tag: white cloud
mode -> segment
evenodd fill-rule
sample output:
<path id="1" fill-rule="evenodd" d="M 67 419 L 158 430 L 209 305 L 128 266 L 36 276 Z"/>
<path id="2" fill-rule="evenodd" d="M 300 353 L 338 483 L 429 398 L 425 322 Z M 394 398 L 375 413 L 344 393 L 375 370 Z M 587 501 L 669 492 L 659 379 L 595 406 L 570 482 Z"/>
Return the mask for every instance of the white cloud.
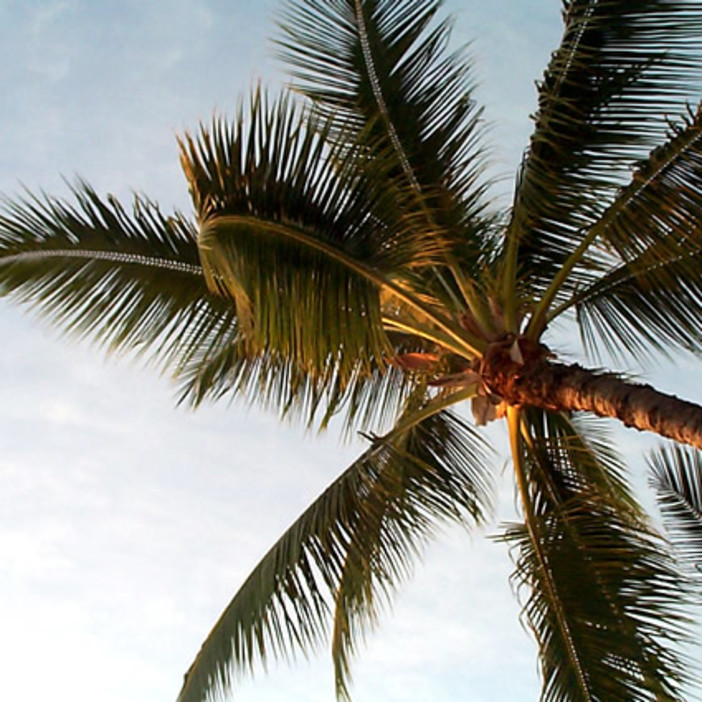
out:
<path id="1" fill-rule="evenodd" d="M 37 34 L 52 29 L 51 25 L 75 9 L 76 3 L 68 0 L 57 0 L 53 2 L 44 2 L 40 5 L 30 9 L 30 16 L 31 18 L 30 29 L 32 33 Z"/>

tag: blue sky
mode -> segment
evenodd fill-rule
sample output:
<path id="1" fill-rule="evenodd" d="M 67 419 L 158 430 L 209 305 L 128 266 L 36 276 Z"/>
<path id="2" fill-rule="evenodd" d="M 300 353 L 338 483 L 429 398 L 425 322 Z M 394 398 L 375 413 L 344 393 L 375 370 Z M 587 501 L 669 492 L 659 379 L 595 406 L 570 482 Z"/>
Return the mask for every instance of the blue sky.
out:
<path id="1" fill-rule="evenodd" d="M 159 702 L 175 699 L 183 675 L 209 629 L 247 572 L 288 524 L 359 451 L 329 435 L 320 439 L 268 416 L 237 406 L 207 406 L 195 413 L 176 407 L 174 388 L 150 369 L 106 357 L 86 344 L 70 343 L 5 300 L 0 303 L 0 447 L 0 658 L 3 662 L 3 696 L 28 702 L 69 699 L 73 702 Z M 239 100 L 259 79 L 276 91 L 284 80 L 269 44 L 275 1 L 160 0 L 151 4 L 133 0 L 0 0 L 0 192 L 17 195 L 23 187 L 65 195 L 66 182 L 78 175 L 124 200 L 139 190 L 169 209 L 190 210 L 186 188 L 178 166 L 175 136 L 216 112 L 233 112 Z M 497 522 L 481 534 L 450 531 L 434 545 L 355 666 L 354 699 L 360 702 L 434 701 L 508 702 L 537 699 L 539 686 L 534 646 L 518 622 L 518 610 L 507 580 L 511 567 L 505 547 L 483 537 L 497 532 L 499 520 L 510 518 L 513 496 L 505 480 Z M 491 131 L 495 174 L 512 174 L 528 137 L 535 100 L 534 84 L 560 35 L 560 3 L 554 0 L 447 1 L 446 6 L 457 15 L 455 44 L 470 42 Z M 244 681 L 233 698 L 241 702 L 320 702 L 334 699 L 330 664 L 324 650 L 317 659 Z M 665 389 L 702 401 L 697 366 L 680 363 L 675 373 L 661 369 L 654 376 Z M 615 440 L 641 475 L 640 449 L 652 441 L 620 429 Z"/>

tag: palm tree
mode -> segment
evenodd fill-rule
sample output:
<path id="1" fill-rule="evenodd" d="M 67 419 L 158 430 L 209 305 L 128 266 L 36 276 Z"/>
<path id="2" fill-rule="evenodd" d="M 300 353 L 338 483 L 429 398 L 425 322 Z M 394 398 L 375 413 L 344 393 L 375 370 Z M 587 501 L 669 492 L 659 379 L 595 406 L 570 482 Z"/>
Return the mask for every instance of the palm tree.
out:
<path id="1" fill-rule="evenodd" d="M 312 648 L 330 638 L 339 697 L 347 697 L 351 658 L 381 608 L 408 573 L 414 557 L 442 521 L 482 524 L 490 517 L 491 454 L 479 426 L 498 418 L 507 424 L 522 521 L 507 528 L 503 537 L 512 547 L 525 618 L 539 643 L 544 700 L 680 700 L 688 670 L 675 645 L 687 635 L 688 581 L 628 486 L 625 467 L 609 445 L 599 416 L 702 449 L 702 408 L 612 372 L 563 361 L 552 350 L 556 320 L 577 328 L 590 356 L 641 362 L 677 351 L 698 351 L 702 337 L 702 111 L 685 107 L 698 91 L 702 2 L 665 0 L 572 0 L 564 4 L 564 34 L 538 87 L 539 100 L 533 134 L 516 180 L 512 206 L 503 212 L 490 202 L 480 109 L 474 103 L 470 68 L 462 52 L 447 53 L 450 21 L 437 19 L 441 0 L 286 0 L 277 41 L 302 97 L 270 98 L 259 90 L 231 123 L 220 118 L 181 139 L 181 158 L 195 208 L 195 221 L 137 197 L 131 211 L 81 182 L 74 189 L 75 203 L 31 195 L 7 203 L 0 219 L 0 290 L 40 309 L 61 326 L 121 350 L 148 353 L 181 380 L 182 398 L 194 404 L 236 394 L 323 428 L 336 417 L 367 438 L 368 447 L 274 544 L 227 606 L 186 675 L 179 702 L 199 701 L 230 687 L 233 676 L 260 661 Z M 696 454 L 660 454 L 661 467 L 680 465 L 683 483 Z M 470 402 L 474 423 L 461 411 Z"/>

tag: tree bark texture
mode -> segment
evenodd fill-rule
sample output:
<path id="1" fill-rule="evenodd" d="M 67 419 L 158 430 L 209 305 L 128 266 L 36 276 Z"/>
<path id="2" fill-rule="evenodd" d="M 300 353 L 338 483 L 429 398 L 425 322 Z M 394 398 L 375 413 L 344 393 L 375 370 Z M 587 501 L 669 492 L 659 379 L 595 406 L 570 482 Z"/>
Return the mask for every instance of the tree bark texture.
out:
<path id="1" fill-rule="evenodd" d="M 512 406 L 532 406 L 554 411 L 589 411 L 601 417 L 617 418 L 625 425 L 643 431 L 650 431 L 667 438 L 702 449 L 702 407 L 674 396 L 660 392 L 648 385 L 631 382 L 611 373 L 589 370 L 577 364 L 568 365 L 541 359 L 518 364 L 503 352 L 486 356 L 481 373 L 482 380 L 487 389 Z"/>

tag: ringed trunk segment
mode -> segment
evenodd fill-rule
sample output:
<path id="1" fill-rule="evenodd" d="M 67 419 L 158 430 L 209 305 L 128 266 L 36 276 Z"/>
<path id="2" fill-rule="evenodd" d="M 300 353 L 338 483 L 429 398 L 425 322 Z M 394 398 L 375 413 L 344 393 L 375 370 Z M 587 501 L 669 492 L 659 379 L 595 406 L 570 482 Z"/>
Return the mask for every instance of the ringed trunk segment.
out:
<path id="1" fill-rule="evenodd" d="M 486 388 L 510 406 L 532 406 L 555 411 L 589 411 L 599 416 L 618 419 L 626 426 L 642 431 L 649 431 L 702 450 L 702 407 L 674 396 L 660 392 L 649 385 L 630 382 L 612 373 L 589 370 L 577 364 L 561 364 L 542 357 L 535 360 L 526 358 L 524 363 L 514 361 L 505 350 L 505 346 L 496 346 L 483 357 L 481 379 Z"/>

